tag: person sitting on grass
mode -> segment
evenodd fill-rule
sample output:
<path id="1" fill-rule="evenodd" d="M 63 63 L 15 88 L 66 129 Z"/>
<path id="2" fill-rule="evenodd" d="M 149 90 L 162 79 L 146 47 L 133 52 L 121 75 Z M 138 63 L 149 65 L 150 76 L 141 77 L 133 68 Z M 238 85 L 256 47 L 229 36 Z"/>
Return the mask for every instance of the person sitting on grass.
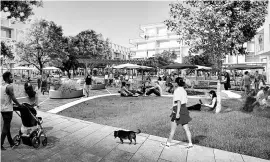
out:
<path id="1" fill-rule="evenodd" d="M 126 82 L 122 82 L 121 91 L 120 89 L 120 94 L 122 97 L 135 96 L 136 96 L 136 95 L 129 91 L 126 87 Z"/>
<path id="2" fill-rule="evenodd" d="M 157 96 L 161 96 L 162 94 L 162 88 L 160 86 L 158 81 L 155 81 L 155 86 L 150 88 L 146 91 L 146 95 L 148 96 L 152 94 L 153 93 Z"/>
<path id="3" fill-rule="evenodd" d="M 28 103 L 33 106 L 37 108 L 39 108 L 38 101 L 38 95 L 34 90 L 33 86 L 29 83 L 25 83 L 24 87 L 25 91 L 25 92 L 28 96 L 27 99 L 27 103 Z"/>
<path id="4" fill-rule="evenodd" d="M 268 86 L 267 86 L 263 88 L 257 93 L 256 97 L 256 101 L 252 104 L 253 108 L 255 106 L 261 106 L 262 109 L 266 108 L 264 107 L 269 107 L 270 105 L 267 104 L 267 102 L 269 94 L 268 92 L 269 88 Z"/>
<path id="5" fill-rule="evenodd" d="M 201 111 L 201 110 L 208 111 L 212 111 L 216 108 L 217 104 L 217 96 L 215 91 L 211 90 L 209 93 L 209 94 L 211 98 L 211 100 L 210 104 L 203 104 L 203 103 L 200 98 L 199 102 L 200 100 L 200 102 L 201 103 L 197 104 L 187 107 L 189 111 L 190 110 Z"/>

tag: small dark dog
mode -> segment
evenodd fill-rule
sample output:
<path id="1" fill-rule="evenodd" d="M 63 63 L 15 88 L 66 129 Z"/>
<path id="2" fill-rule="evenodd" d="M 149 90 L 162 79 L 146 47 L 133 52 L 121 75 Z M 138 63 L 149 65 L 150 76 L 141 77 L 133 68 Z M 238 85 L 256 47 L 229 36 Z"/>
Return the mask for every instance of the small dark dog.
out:
<path id="1" fill-rule="evenodd" d="M 122 144 L 123 144 L 123 139 L 128 139 L 130 140 L 130 144 L 132 143 L 132 139 L 134 139 L 135 143 L 134 145 L 136 145 L 136 134 L 142 133 L 141 132 L 140 128 L 139 130 L 138 128 L 138 132 L 130 131 L 126 131 L 122 130 L 114 131 L 114 136 L 115 138 L 119 137 Z"/>

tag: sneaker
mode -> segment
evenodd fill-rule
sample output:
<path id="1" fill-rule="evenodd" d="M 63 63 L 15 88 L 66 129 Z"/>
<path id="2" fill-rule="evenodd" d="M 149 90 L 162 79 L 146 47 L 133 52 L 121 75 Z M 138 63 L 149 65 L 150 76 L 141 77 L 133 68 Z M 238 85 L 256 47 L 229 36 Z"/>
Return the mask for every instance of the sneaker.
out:
<path id="1" fill-rule="evenodd" d="M 193 148 L 193 144 L 192 143 L 188 143 L 190 144 L 186 145 L 186 148 L 189 149 Z"/>
<path id="2" fill-rule="evenodd" d="M 11 149 L 12 149 L 17 146 L 15 144 L 11 144 L 13 145 L 10 145 Z"/>
<path id="3" fill-rule="evenodd" d="M 162 146 L 166 148 L 170 148 L 170 143 L 169 145 L 166 141 L 166 143 L 161 143 L 161 147 Z"/>
<path id="4" fill-rule="evenodd" d="M 4 150 L 6 150 L 6 147 L 5 149 L 2 145 L 1 148 L 2 152 Z"/>

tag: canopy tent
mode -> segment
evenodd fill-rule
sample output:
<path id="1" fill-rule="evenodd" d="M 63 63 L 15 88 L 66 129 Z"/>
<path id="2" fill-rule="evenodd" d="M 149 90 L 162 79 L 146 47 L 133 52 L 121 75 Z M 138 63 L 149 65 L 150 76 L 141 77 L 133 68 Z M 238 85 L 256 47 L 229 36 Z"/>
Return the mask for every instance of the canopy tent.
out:
<path id="1" fill-rule="evenodd" d="M 256 69 L 264 69 L 264 67 L 263 66 L 251 65 L 235 65 L 233 66 L 227 67 L 228 70 L 241 70 Z"/>
<path id="2" fill-rule="evenodd" d="M 43 68 L 43 70 L 61 70 L 59 68 L 53 67 L 45 67 L 47 68 Z"/>
<path id="3" fill-rule="evenodd" d="M 198 68 L 197 70 L 212 70 L 212 68 L 210 67 L 198 65 L 195 65 L 199 67 Z"/>
<path id="4" fill-rule="evenodd" d="M 128 64 L 123 64 L 115 66 L 112 68 L 119 69 L 136 69 L 140 68 L 140 65 L 127 63 Z"/>
<path id="5" fill-rule="evenodd" d="M 34 68 L 27 67 L 21 66 L 17 67 L 12 68 L 12 70 L 34 70 Z"/>
<path id="6" fill-rule="evenodd" d="M 178 63 L 174 63 L 166 66 L 161 67 L 164 69 L 194 69 L 199 67 L 195 65 L 185 64 Z"/>

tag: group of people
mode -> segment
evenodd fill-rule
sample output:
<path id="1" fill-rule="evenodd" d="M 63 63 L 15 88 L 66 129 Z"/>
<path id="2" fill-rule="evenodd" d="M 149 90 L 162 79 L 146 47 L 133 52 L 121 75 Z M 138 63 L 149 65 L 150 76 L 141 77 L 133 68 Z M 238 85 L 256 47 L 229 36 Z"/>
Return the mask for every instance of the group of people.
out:
<path id="1" fill-rule="evenodd" d="M 136 97 L 140 95 L 144 96 L 148 96 L 152 94 L 155 94 L 157 96 L 161 96 L 162 94 L 162 90 L 161 86 L 160 86 L 158 81 L 155 81 L 155 85 L 153 86 L 152 87 L 151 82 L 145 81 L 143 81 L 141 85 L 137 88 L 139 89 L 133 88 L 132 88 L 130 84 L 128 82 L 122 81 L 121 86 L 121 88 L 119 92 L 121 96 L 126 97 L 130 96 L 134 96 Z M 146 85 L 147 84 L 149 85 Z"/>
<path id="2" fill-rule="evenodd" d="M 3 78 L 4 82 L 1 86 L 1 112 L 3 120 L 3 126 L 1 136 L 1 150 L 5 150 L 7 149 L 3 146 L 6 136 L 11 147 L 12 149 L 15 145 L 10 132 L 10 127 L 13 115 L 14 107 L 13 102 L 16 106 L 16 108 L 25 108 L 18 101 L 15 96 L 13 87 L 12 82 L 13 84 L 13 78 L 12 74 L 8 71 L 3 74 Z M 26 102 L 29 104 L 38 108 L 38 96 L 33 87 L 29 82 L 26 82 L 24 86 L 25 93 L 27 94 Z"/>
<path id="3" fill-rule="evenodd" d="M 265 79 L 264 75 L 258 73 L 258 71 L 256 71 L 254 75 L 252 75 L 247 71 L 246 70 L 242 79 L 242 84 L 244 88 L 245 93 L 248 94 L 251 90 L 255 90 L 253 91 L 257 92 L 262 89 L 265 85 Z"/>

